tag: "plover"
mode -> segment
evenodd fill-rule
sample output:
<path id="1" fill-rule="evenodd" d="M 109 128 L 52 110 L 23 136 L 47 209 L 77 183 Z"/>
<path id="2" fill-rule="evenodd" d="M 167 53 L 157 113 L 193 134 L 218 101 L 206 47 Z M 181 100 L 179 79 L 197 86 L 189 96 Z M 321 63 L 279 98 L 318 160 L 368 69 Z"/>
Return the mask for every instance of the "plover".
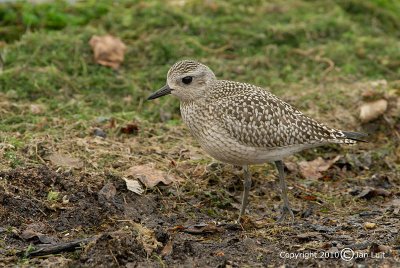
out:
<path id="1" fill-rule="evenodd" d="M 248 201 L 248 197 L 251 184 L 251 175 L 249 171 L 249 165 L 274 162 L 278 170 L 283 208 L 279 221 L 284 220 L 288 214 L 293 222 L 294 218 L 287 196 L 287 188 L 284 177 L 284 169 L 283 158 L 303 150 L 331 143 L 352 144 L 362 140 L 366 135 L 362 133 L 343 131 L 331 128 L 307 116 L 289 104 L 280 99 L 267 90 L 250 84 L 224 80 L 218 80 L 213 72 L 208 66 L 193 60 L 183 60 L 174 64 L 168 71 L 166 85 L 148 97 L 148 100 L 155 99 L 165 95 L 172 94 L 180 100 L 180 108 L 182 119 L 189 129 L 191 133 L 205 151 L 214 158 L 220 161 L 235 165 L 243 166 L 244 176 L 244 188 L 241 207 L 239 214 L 239 221 L 244 214 Z"/>

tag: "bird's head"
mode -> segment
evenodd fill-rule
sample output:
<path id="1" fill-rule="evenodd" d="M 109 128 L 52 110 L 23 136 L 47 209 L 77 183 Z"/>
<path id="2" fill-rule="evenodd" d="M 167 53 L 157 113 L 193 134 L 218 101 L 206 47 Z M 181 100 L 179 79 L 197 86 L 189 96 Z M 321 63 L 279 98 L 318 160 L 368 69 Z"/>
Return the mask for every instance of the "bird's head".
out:
<path id="1" fill-rule="evenodd" d="M 148 100 L 154 99 L 166 95 L 171 94 L 177 97 L 182 101 L 192 101 L 203 97 L 207 94 L 207 90 L 210 84 L 211 84 L 216 80 L 216 76 L 209 67 L 196 61 L 190 60 L 183 60 L 174 64 L 169 70 L 167 76 L 167 84 L 163 87 L 148 97 Z"/>

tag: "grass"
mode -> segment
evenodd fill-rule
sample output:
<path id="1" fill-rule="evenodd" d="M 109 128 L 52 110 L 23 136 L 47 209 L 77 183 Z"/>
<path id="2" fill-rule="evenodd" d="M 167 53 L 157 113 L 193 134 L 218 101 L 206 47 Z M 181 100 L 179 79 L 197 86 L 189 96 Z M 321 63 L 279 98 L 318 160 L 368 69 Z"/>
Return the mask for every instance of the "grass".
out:
<path id="1" fill-rule="evenodd" d="M 45 203 L 59 203 L 77 191 L 87 189 L 96 202 L 92 201 L 94 212 L 98 209 L 96 192 L 102 187 L 102 180 L 113 182 L 120 193 L 121 179 L 130 166 L 152 163 L 157 168 L 184 180 L 178 185 L 148 189 L 145 198 L 158 208 L 144 217 L 168 216 L 170 225 L 211 219 L 223 222 L 237 217 L 235 205 L 239 204 L 242 174 L 236 168 L 226 165 L 208 165 L 212 160 L 194 142 L 180 120 L 178 101 L 170 96 L 146 103 L 146 97 L 164 84 L 168 69 L 176 61 L 185 58 L 193 58 L 209 65 L 219 78 L 247 82 L 265 87 L 306 113 L 331 126 L 353 131 L 370 132 L 370 143 L 350 147 L 333 145 L 305 151 L 286 160 L 286 164 L 296 165 L 299 161 L 311 161 L 320 156 L 326 159 L 344 155 L 326 174 L 322 181 L 303 178 L 299 171 L 287 172 L 291 203 L 301 212 L 313 208 L 319 225 L 337 218 L 341 225 L 361 210 L 372 211 L 386 206 L 398 196 L 398 182 L 400 166 L 400 108 L 398 104 L 400 93 L 400 3 L 394 0 L 322 0 L 318 1 L 302 0 L 241 1 L 237 0 L 135 1 L 89 0 L 71 5 L 61 1 L 33 5 L 22 1 L 0 5 L 0 95 L 0 171 L 10 171 L 10 179 L 0 180 L 7 199 L 12 189 L 21 189 L 16 200 L 25 195 L 29 198 L 44 198 Z M 273 225 L 279 207 L 275 168 L 272 164 L 251 166 L 253 182 L 250 223 L 263 228 L 243 230 L 245 236 L 271 242 L 273 250 L 296 247 L 296 229 Z M 117 71 L 96 64 L 88 42 L 92 36 L 110 33 L 122 39 L 127 46 L 125 61 Z M 359 108 L 363 100 L 388 99 L 390 107 L 384 117 L 363 125 L 358 118 Z M 363 201 L 348 193 L 366 186 L 378 187 L 375 183 L 390 184 L 391 198 Z M 56 170 L 47 177 L 40 172 L 11 170 L 21 167 L 43 166 Z M 373 242 L 373 236 L 367 236 L 351 220 L 348 224 L 360 230 L 349 232 L 358 242 L 361 237 Z M 232 237 L 225 241 L 222 237 L 210 235 L 203 241 L 231 245 Z M 82 164 L 81 168 L 54 164 L 49 157 L 55 154 L 59 161 Z M 61 218 L 56 207 L 49 210 L 52 227 Z M 117 230 L 119 225 L 108 221 L 98 223 L 106 230 Z M 91 248 L 67 256 L 79 261 Z M 26 217 L 29 224 L 35 221 L 28 216 L 11 213 L 20 222 Z M 36 265 L 34 258 L 21 258 L 19 263 Z M 6 243 L 5 251 L 14 256 L 18 250 Z M 51 187 L 40 188 L 41 180 L 52 180 Z M 312 250 L 329 245 L 321 240 L 319 245 L 311 245 Z M 84 230 L 67 230 L 65 234 L 81 234 Z M 131 219 L 127 215 L 115 214 L 115 219 Z M 135 129 L 132 133 L 121 131 L 129 125 Z M 17 212 L 31 208 L 16 204 Z M 107 138 L 93 136 L 100 129 Z M 163 258 L 167 265 L 177 257 Z M 70 189 L 73 179 L 80 183 Z M 246 245 L 247 258 L 253 256 Z M 65 174 L 58 180 L 52 174 Z M 31 246 L 26 249 L 26 256 L 33 250 Z M 382 217 L 386 229 L 388 218 Z M 259 254 L 259 262 L 267 255 Z M 83 219 L 78 225 L 86 226 Z M 94 228 L 87 235 L 98 231 Z M 89 221 L 97 217 L 95 212 Z"/>
<path id="2" fill-rule="evenodd" d="M 172 98 L 165 98 L 152 102 L 144 102 L 147 95 L 165 83 L 165 77 L 170 65 L 181 58 L 195 58 L 211 66 L 218 77 L 247 82 L 270 88 L 274 92 L 300 108 L 322 117 L 336 109 L 353 106 L 360 99 L 361 87 L 355 87 L 353 83 L 382 79 L 389 81 L 389 90 L 397 89 L 393 85 L 400 75 L 400 52 L 398 48 L 399 37 L 400 5 L 395 1 L 314 1 L 289 0 L 285 1 L 250 1 L 246 5 L 239 1 L 185 1 L 184 6 L 178 1 L 103 1 L 86 1 L 72 6 L 61 1 L 34 5 L 23 2 L 0 5 L 0 25 L 3 38 L 1 49 L 4 64 L 0 77 L 0 94 L 4 101 L 0 118 L 0 131 L 3 142 L 24 144 L 39 136 L 49 135 L 56 139 L 67 138 L 66 125 L 78 137 L 87 136 L 100 118 L 116 118 L 118 125 L 134 120 L 142 123 L 167 121 L 167 130 L 180 124 L 178 102 Z M 95 64 L 88 42 L 92 35 L 110 33 L 121 38 L 128 46 L 125 61 L 120 69 L 116 71 Z M 21 146 L 6 149 L 8 163 L 14 166 L 21 162 L 10 152 L 21 151 Z M 29 108 L 31 104 L 40 105 L 42 111 L 38 113 Z M 358 127 L 355 123 L 346 121 L 341 126 Z M 358 113 L 355 106 L 350 111 L 353 117 Z M 113 136 L 119 133 L 110 131 Z"/>

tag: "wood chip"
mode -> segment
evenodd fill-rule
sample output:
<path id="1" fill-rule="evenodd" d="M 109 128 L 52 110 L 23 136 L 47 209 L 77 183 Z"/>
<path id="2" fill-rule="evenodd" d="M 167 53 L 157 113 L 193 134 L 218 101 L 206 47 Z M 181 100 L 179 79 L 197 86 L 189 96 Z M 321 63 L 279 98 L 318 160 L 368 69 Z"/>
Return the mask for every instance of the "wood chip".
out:
<path id="1" fill-rule="evenodd" d="M 127 189 L 139 195 L 142 195 L 144 191 L 144 190 L 141 185 L 136 179 L 124 178 L 123 178 L 126 183 Z"/>
<path id="2" fill-rule="evenodd" d="M 368 229 L 375 229 L 376 227 L 376 223 L 369 222 L 365 222 L 364 225 L 365 228 Z"/>

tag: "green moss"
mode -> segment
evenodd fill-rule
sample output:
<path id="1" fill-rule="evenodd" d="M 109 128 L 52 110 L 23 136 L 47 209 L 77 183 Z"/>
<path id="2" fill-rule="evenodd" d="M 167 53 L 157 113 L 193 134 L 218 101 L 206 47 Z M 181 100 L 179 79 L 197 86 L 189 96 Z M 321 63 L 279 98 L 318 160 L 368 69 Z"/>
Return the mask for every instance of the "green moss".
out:
<path id="1" fill-rule="evenodd" d="M 87 1 L 73 5 L 68 4 L 66 1 L 52 1 L 34 4 L 24 1 L 10 2 L 4 3 L 0 5 L 0 26 L 3 30 L 2 33 L 5 40 L 10 41 L 15 40 L 27 30 L 35 30 L 39 29 L 54 30 L 59 30 L 71 25 L 76 26 L 84 25 L 92 20 L 100 17 L 108 12 L 110 1 Z"/>
<path id="2" fill-rule="evenodd" d="M 58 134 L 62 128 L 56 122 L 71 126 L 79 120 L 82 133 L 88 131 L 84 122 L 93 122 L 98 116 L 119 117 L 123 120 L 130 120 L 134 117 L 155 122 L 170 118 L 170 125 L 177 124 L 179 117 L 178 101 L 173 98 L 164 98 L 151 102 L 144 101 L 149 94 L 163 85 L 169 66 L 179 59 L 194 58 L 208 64 L 220 78 L 248 82 L 270 88 L 275 94 L 296 95 L 293 103 L 302 108 L 309 108 L 309 104 L 315 102 L 325 112 L 331 109 L 333 105 L 351 106 L 349 98 L 340 95 L 339 91 L 328 92 L 322 99 L 318 92 L 311 92 L 306 96 L 298 95 L 286 91 L 314 86 L 326 80 L 349 80 L 353 81 L 378 79 L 397 80 L 400 75 L 400 52 L 398 48 L 400 11 L 397 1 L 307 1 L 298 0 L 276 1 L 250 1 L 245 4 L 240 1 L 220 1 L 208 2 L 193 0 L 180 7 L 174 1 L 145 1 L 86 1 L 71 5 L 60 1 L 35 5 L 22 2 L 0 5 L 0 33 L 14 32 L 13 27 L 18 27 L 18 36 L 1 35 L 7 44 L 0 47 L 4 64 L 0 77 L 0 91 L 14 107 L 7 113 L 1 113 L 0 131 L 7 133 L 23 133 L 22 141 L 32 132 Z M 121 38 L 127 45 L 126 58 L 119 71 L 96 65 L 88 42 L 92 35 L 110 33 Z M 42 114 L 31 114 L 26 107 L 32 102 L 44 105 L 46 109 Z M 121 101 L 129 95 L 131 102 Z M 328 99 L 338 99 L 334 103 Z"/>

